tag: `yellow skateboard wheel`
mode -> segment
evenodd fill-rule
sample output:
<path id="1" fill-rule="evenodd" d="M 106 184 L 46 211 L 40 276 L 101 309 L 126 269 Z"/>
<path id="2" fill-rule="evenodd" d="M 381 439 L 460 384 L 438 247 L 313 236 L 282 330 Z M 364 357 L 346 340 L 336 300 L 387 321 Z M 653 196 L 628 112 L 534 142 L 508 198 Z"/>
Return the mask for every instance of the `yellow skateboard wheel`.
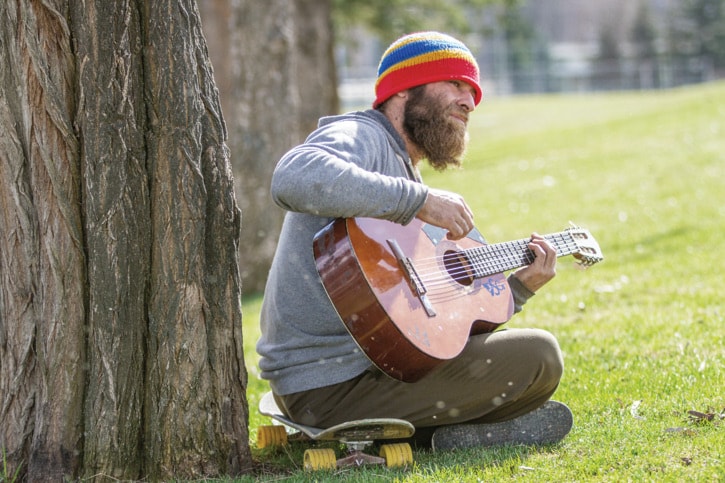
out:
<path id="1" fill-rule="evenodd" d="M 268 425 L 258 427 L 257 442 L 257 447 L 261 449 L 271 446 L 283 446 L 287 444 L 287 433 L 284 426 L 278 425 Z"/>
<path id="2" fill-rule="evenodd" d="M 385 444 L 380 447 L 380 456 L 385 459 L 387 467 L 396 467 L 409 465 L 413 463 L 412 449 L 408 443 L 395 443 L 393 444 Z"/>
<path id="3" fill-rule="evenodd" d="M 330 448 L 317 448 L 306 450 L 304 454 L 304 469 L 308 471 L 327 470 L 336 469 L 337 465 L 337 459 L 334 450 Z"/>

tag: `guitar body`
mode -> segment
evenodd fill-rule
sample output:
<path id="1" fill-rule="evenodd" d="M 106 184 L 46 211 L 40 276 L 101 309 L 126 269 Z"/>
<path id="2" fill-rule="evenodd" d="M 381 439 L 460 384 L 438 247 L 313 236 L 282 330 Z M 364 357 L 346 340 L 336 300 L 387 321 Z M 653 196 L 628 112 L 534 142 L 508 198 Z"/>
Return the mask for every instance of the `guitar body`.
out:
<path id="1" fill-rule="evenodd" d="M 475 230 L 466 238 L 454 242 L 445 238 L 445 231 L 416 219 L 406 226 L 373 218 L 336 219 L 316 235 L 313 247 L 317 268 L 326 291 L 347 329 L 360 347 L 376 366 L 391 377 L 406 382 L 415 382 L 439 364 L 460 354 L 472 333 L 491 332 L 511 318 L 514 309 L 512 295 L 504 274 L 498 273 L 480 278 L 464 276 L 471 268 L 455 255 L 463 250 L 483 246 L 486 242 Z M 401 251 L 412 264 L 414 271 L 413 281 L 399 259 Z M 423 289 L 416 290 L 416 280 Z M 399 247 L 397 254 L 392 245 Z"/>

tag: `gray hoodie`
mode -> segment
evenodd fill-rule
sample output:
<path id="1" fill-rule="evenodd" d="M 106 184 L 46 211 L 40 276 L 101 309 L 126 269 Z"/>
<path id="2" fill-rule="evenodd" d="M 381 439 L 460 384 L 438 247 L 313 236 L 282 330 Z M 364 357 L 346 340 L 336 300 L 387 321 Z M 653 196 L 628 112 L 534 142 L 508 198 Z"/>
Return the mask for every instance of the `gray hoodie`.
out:
<path id="1" fill-rule="evenodd" d="M 385 116 L 378 111 L 370 110 L 321 119 L 318 128 L 301 144 L 284 155 L 274 171 L 271 187 L 272 197 L 277 204 L 287 210 L 274 259 L 268 277 L 260 318 L 262 336 L 257 343 L 262 378 L 268 379 L 274 392 L 284 395 L 343 382 L 355 377 L 371 366 L 370 362 L 347 331 L 327 296 L 315 267 L 312 238 L 320 229 L 336 218 L 370 217 L 384 219 L 405 225 L 411 221 L 424 204 L 428 191 L 410 160 L 403 141 Z M 512 284 L 517 311 L 531 294 L 518 284 Z"/>

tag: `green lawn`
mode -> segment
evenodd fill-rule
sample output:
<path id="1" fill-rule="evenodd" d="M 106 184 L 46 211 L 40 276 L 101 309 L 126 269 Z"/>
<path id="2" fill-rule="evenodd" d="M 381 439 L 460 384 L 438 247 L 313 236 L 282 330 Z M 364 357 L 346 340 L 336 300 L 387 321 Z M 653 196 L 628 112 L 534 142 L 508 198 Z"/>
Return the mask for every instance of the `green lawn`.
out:
<path id="1" fill-rule="evenodd" d="M 301 470 L 302 445 L 276 452 L 253 450 L 261 468 L 257 479 L 293 481 L 505 481 L 723 481 L 725 477 L 725 344 L 722 262 L 725 228 L 725 82 L 660 92 L 527 97 L 484 100 L 472 117 L 470 146 L 464 169 L 450 173 L 423 172 L 429 185 L 462 193 L 475 212 L 478 227 L 491 243 L 527 237 L 532 231 L 547 233 L 563 230 L 570 220 L 589 229 L 600 243 L 606 260 L 584 272 L 575 269 L 572 258 L 560 258 L 558 274 L 507 327 L 542 327 L 557 335 L 565 355 L 567 370 L 555 398 L 569 404 L 575 415 L 575 428 L 560 445 L 543 448 L 512 447 L 443 453 L 414 452 L 415 466 L 406 470 L 358 469 L 309 476 Z M 268 423 L 255 411 L 259 398 L 268 386 L 258 378 L 254 344 L 258 336 L 258 312 L 262 295 L 248 295 L 243 299 L 246 364 L 249 372 L 250 438 L 254 449 L 258 425 Z"/>

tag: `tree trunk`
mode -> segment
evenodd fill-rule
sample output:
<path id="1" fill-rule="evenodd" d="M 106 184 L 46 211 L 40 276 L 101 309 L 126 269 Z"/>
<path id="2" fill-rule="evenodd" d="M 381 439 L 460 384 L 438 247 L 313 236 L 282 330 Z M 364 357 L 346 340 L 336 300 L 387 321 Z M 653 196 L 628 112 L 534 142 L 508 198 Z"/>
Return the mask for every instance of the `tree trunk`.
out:
<path id="1" fill-rule="evenodd" d="M 240 218 L 233 192 L 225 128 L 194 0 L 127 0 L 31 2 L 17 0 L 0 3 L 0 63 L 6 66 L 0 75 L 0 332 L 0 443 L 11 468 L 33 482 L 102 475 L 119 480 L 189 478 L 241 473 L 251 467 L 247 429 L 246 378 L 242 350 L 240 291 L 237 257 Z"/>
<path id="2" fill-rule="evenodd" d="M 300 127 L 305 136 L 316 128 L 320 117 L 339 113 L 340 105 L 337 89 L 338 82 L 334 52 L 334 35 L 332 21 L 332 8 L 330 0 L 297 0 L 295 4 L 297 8 L 296 52 L 300 59 L 296 73 L 296 84 L 301 97 Z"/>
<path id="3" fill-rule="evenodd" d="M 221 0 L 213 2 L 200 2 L 200 8 L 230 133 L 229 143 L 236 182 L 236 193 L 244 214 L 240 248 L 243 281 L 245 293 L 263 291 L 284 214 L 271 200 L 269 190 L 273 170 L 278 160 L 288 149 L 301 142 L 316 125 L 320 116 L 338 113 L 339 103 L 337 95 L 330 4 L 328 0 L 272 0 L 265 2 L 254 0 Z"/>
<path id="4" fill-rule="evenodd" d="M 262 290 L 274 251 L 283 215 L 282 210 L 272 203 L 269 193 L 270 176 L 279 157 L 300 138 L 296 115 L 299 103 L 293 79 L 295 60 L 292 50 L 294 25 L 293 20 L 294 3 L 286 0 L 271 0 L 264 2 L 244 0 L 233 4 L 230 17 L 220 19 L 229 29 L 229 41 L 223 54 L 217 53 L 214 65 L 226 65 L 225 69 L 232 69 L 231 91 L 223 94 L 229 107 L 230 146 L 235 174 L 236 190 L 243 215 L 240 254 L 244 290 L 248 292 Z"/>

